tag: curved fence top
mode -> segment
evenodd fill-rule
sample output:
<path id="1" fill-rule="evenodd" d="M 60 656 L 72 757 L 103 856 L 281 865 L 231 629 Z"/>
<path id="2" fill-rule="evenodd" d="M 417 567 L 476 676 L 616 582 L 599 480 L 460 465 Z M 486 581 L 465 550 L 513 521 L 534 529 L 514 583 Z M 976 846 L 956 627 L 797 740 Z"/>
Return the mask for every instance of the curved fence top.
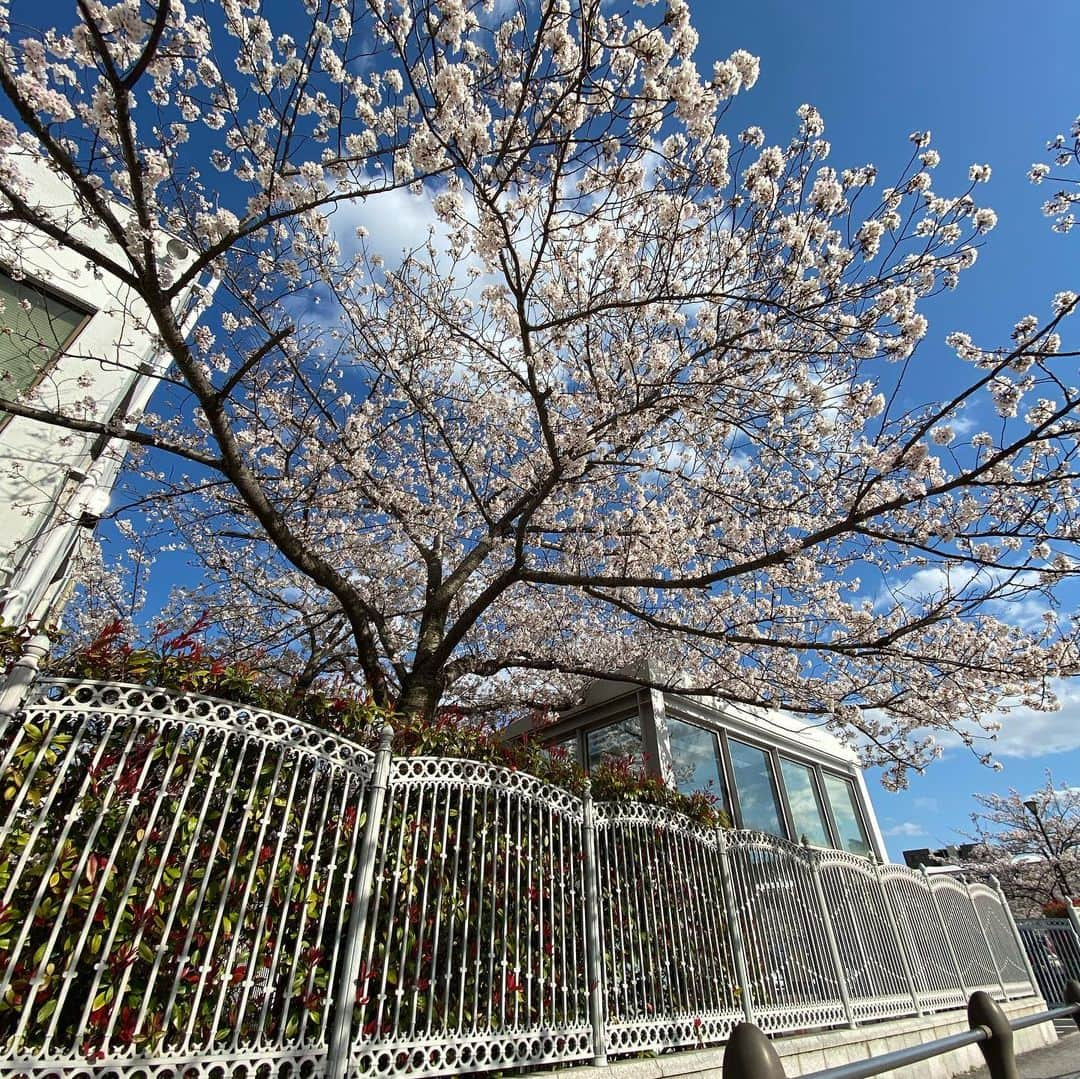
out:
<path id="1" fill-rule="evenodd" d="M 284 714 L 215 697 L 135 684 L 64 678 L 40 678 L 35 682 L 21 709 L 29 717 L 42 712 L 86 713 L 117 716 L 223 730 L 271 744 L 283 745 L 302 754 L 320 758 L 333 765 L 351 770 L 366 779 L 371 775 L 375 753 L 349 739 Z"/>
<path id="2" fill-rule="evenodd" d="M 674 810 L 646 803 L 636 802 L 596 802 L 596 820 L 598 825 L 637 825 L 674 831 L 710 843 L 716 843 L 722 828 L 701 824 Z"/>
<path id="3" fill-rule="evenodd" d="M 394 758 L 391 770 L 392 781 L 396 787 L 419 786 L 463 786 L 480 788 L 492 792 L 512 794 L 519 798 L 543 804 L 580 821 L 583 813 L 583 800 L 567 789 L 547 783 L 532 774 L 493 764 L 460 758 L 416 756 Z"/>

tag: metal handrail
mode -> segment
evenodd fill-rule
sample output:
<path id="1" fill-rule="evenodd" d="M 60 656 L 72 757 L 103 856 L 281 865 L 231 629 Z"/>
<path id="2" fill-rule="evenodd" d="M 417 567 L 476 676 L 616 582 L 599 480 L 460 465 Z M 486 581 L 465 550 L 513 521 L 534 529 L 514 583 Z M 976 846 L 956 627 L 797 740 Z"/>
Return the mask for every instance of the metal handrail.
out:
<path id="1" fill-rule="evenodd" d="M 1065 1017 L 1072 1017 L 1080 1029 L 1080 981 L 1070 980 L 1065 988 L 1068 1005 L 1010 1021 L 997 1003 L 986 992 L 978 991 L 969 998 L 968 1011 L 970 1030 L 946 1036 L 925 1044 L 806 1074 L 802 1079 L 866 1079 L 974 1044 L 979 1044 L 992 1079 L 1019 1079 L 1012 1037 L 1013 1032 Z M 782 1060 L 765 1034 L 755 1024 L 743 1022 L 735 1028 L 726 1048 L 723 1064 L 723 1079 L 787 1079 Z"/>

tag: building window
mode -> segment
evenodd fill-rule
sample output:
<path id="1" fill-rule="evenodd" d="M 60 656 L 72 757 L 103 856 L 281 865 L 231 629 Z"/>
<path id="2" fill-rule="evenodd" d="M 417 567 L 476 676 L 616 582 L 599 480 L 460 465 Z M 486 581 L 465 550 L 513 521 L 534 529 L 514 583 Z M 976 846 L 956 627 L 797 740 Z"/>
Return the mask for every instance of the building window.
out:
<path id="1" fill-rule="evenodd" d="M 0 270 L 0 398 L 12 399 L 32 388 L 53 360 L 64 351 L 88 320 L 90 312 L 80 308 L 29 281 L 17 281 Z"/>
<path id="2" fill-rule="evenodd" d="M 675 784 L 678 790 L 687 795 L 704 790 L 717 797 L 721 805 L 727 806 L 727 802 L 717 735 L 713 732 L 669 717 L 667 723 L 673 765 Z"/>
<path id="3" fill-rule="evenodd" d="M 800 841 L 804 838 L 812 845 L 826 847 L 832 846 L 827 818 L 817 790 L 813 768 L 781 756 L 780 766 L 795 833 L 794 838 Z"/>
<path id="4" fill-rule="evenodd" d="M 607 760 L 631 758 L 639 765 L 643 762 L 643 744 L 639 715 L 633 714 L 613 723 L 588 730 L 585 735 L 587 767 L 590 772 L 597 766 Z"/>
<path id="5" fill-rule="evenodd" d="M 558 741 L 550 743 L 542 748 L 551 756 L 567 758 L 575 763 L 580 763 L 580 756 L 577 734 L 572 734 Z"/>
<path id="6" fill-rule="evenodd" d="M 854 783 L 847 779 L 825 772 L 823 776 L 826 794 L 836 827 L 840 847 L 852 853 L 866 857 L 871 853 L 869 840 L 859 807 L 858 798 Z"/>
<path id="7" fill-rule="evenodd" d="M 727 739 L 739 811 L 741 827 L 770 833 L 779 836 L 786 834 L 782 819 L 774 775 L 769 754 L 763 750 L 732 738 Z"/>

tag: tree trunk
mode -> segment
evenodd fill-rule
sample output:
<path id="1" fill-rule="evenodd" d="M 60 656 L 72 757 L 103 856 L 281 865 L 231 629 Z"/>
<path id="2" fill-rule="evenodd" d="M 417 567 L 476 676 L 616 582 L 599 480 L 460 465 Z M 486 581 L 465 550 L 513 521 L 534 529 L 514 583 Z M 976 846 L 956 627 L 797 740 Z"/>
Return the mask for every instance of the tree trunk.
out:
<path id="1" fill-rule="evenodd" d="M 436 671 L 418 671 L 414 670 L 403 684 L 395 711 L 399 714 L 429 722 L 433 720 L 441 697 L 440 680 Z"/>

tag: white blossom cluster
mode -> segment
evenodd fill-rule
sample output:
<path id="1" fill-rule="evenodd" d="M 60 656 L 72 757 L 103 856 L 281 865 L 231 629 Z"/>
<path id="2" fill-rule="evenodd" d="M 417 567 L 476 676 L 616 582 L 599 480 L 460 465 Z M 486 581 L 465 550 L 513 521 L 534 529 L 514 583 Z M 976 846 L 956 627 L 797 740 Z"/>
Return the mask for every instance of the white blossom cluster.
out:
<path id="1" fill-rule="evenodd" d="M 1074 208 L 1080 201 L 1080 179 L 1068 171 L 1080 164 L 1080 115 L 1071 124 L 1068 137 L 1060 133 L 1046 145 L 1054 165 L 1044 161 L 1034 163 L 1028 173 L 1028 178 L 1033 184 L 1040 185 L 1048 179 L 1066 184 L 1055 193 L 1043 204 L 1043 214 L 1053 220 L 1052 228 L 1057 232 L 1068 233 L 1076 223 L 1076 214 Z M 1060 169 L 1060 174 L 1054 175 L 1054 168 Z"/>

